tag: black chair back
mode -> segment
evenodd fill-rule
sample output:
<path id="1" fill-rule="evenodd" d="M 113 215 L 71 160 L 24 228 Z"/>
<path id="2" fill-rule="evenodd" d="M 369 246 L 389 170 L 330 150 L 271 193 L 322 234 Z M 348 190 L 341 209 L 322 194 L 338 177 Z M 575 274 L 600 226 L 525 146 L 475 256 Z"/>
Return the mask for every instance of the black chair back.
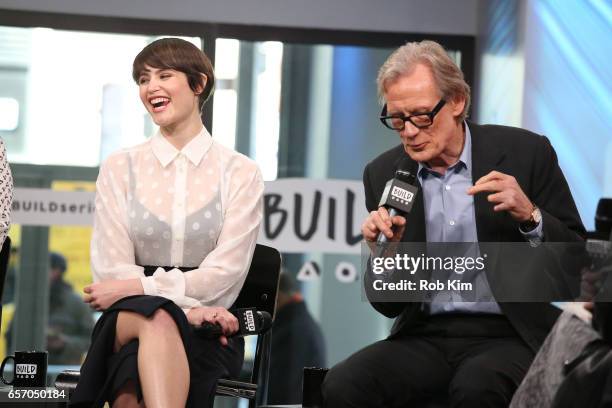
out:
<path id="1" fill-rule="evenodd" d="M 252 260 L 245 282 L 239 295 L 232 308 L 250 308 L 255 307 L 260 311 L 266 311 L 274 318 L 281 265 L 281 257 L 279 252 L 274 248 L 259 244 L 257 244 L 255 248 Z"/>
<path id="2" fill-rule="evenodd" d="M 0 305 L 3 297 L 3 291 L 7 273 L 10 253 L 11 241 L 9 237 L 7 236 L 4 242 L 0 251 Z"/>
<path id="3" fill-rule="evenodd" d="M 274 248 L 263 245 L 257 244 L 255 248 L 251 264 L 245 282 L 237 299 L 232 308 L 249 308 L 256 307 L 258 311 L 267 311 L 274 319 L 276 308 L 276 304 L 282 259 L 280 253 Z M 271 345 L 271 329 L 261 331 L 257 338 L 257 342 L 250 383 L 220 379 L 217 384 L 217 394 L 239 396 L 250 398 L 249 408 L 254 408 L 265 403 L 267 399 L 269 361 Z"/>

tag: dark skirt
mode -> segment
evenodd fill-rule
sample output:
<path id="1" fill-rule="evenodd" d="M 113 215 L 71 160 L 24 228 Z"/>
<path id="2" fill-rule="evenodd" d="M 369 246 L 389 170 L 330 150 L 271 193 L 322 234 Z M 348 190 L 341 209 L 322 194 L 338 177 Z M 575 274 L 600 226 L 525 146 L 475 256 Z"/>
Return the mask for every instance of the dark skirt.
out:
<path id="1" fill-rule="evenodd" d="M 127 297 L 118 301 L 103 313 L 93 330 L 91 346 L 81 369 L 80 381 L 70 400 L 70 407 L 102 407 L 106 401 L 112 404 L 120 389 L 130 380 L 135 383 L 139 399 L 142 395 L 138 374 L 137 356 L 138 350 L 138 340 L 134 340 L 122 347 L 117 353 L 113 353 L 117 316 L 120 311 L 131 311 L 150 318 L 157 309 L 164 309 L 174 320 L 178 328 L 186 351 L 190 373 L 190 386 L 187 407 L 212 407 L 218 378 L 235 377 L 239 375 L 243 360 L 244 350 L 244 340 L 240 338 L 230 338 L 228 346 L 222 346 L 218 339 L 205 339 L 196 335 L 189 324 L 184 312 L 170 300 L 162 297 L 142 295 Z"/>

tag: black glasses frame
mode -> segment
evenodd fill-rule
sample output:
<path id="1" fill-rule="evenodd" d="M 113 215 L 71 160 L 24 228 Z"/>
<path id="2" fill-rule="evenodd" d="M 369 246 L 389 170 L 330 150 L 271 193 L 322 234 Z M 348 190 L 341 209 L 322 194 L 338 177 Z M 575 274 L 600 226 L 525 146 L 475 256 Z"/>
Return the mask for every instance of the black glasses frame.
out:
<path id="1" fill-rule="evenodd" d="M 433 124 L 433 121 L 437 113 L 442 109 L 446 102 L 446 100 L 442 98 L 430 112 L 426 112 L 410 115 L 408 116 L 395 114 L 393 115 L 387 115 L 387 104 L 384 105 L 379 118 L 383 125 L 388 128 L 392 130 L 400 131 L 405 129 L 405 122 L 408 121 L 417 128 L 422 129 L 429 127 Z M 426 125 L 418 125 L 413 122 L 412 118 L 417 116 L 428 116 L 430 120 L 430 123 Z M 388 119 L 402 119 L 402 128 L 395 128 L 389 125 L 386 121 Z"/>

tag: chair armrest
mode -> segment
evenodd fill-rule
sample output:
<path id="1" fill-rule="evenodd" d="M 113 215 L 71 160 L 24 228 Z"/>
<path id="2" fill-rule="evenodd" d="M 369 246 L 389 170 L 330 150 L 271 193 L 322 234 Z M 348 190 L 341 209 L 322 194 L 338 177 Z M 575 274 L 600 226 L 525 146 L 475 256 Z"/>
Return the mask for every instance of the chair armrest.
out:
<path id="1" fill-rule="evenodd" d="M 225 379 L 220 379 L 217 381 L 216 394 L 219 395 L 237 397 L 241 398 L 254 399 L 256 395 L 257 389 L 257 385 L 245 382 L 238 381 Z"/>
<path id="2" fill-rule="evenodd" d="M 80 378 L 80 371 L 76 370 L 66 370 L 57 375 L 54 385 L 58 390 L 62 390 L 67 391 L 69 396 L 73 393 L 77 385 Z"/>

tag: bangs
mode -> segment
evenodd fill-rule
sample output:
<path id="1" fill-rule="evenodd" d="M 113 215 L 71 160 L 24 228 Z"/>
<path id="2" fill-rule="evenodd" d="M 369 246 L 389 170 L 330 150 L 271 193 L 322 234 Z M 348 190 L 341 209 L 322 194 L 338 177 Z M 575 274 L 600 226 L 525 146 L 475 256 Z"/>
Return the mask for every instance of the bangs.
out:
<path id="1" fill-rule="evenodd" d="M 144 47 L 134 60 L 133 64 L 132 75 L 134 81 L 138 84 L 139 79 L 145 71 L 147 66 L 160 70 L 163 69 L 170 69 L 184 73 L 187 77 L 189 86 L 194 92 L 198 91 L 200 108 L 201 109 L 213 90 L 215 80 L 213 67 L 209 58 L 196 46 L 190 42 L 177 38 L 164 38 L 155 41 Z M 202 75 L 205 75 L 205 85 L 204 83 Z"/>
<path id="2" fill-rule="evenodd" d="M 178 42 L 172 41 L 174 39 L 165 39 L 162 41 L 156 41 L 146 46 L 136 57 L 133 63 L 133 70 L 132 75 L 133 79 L 137 84 L 139 78 L 145 70 L 147 66 L 158 69 L 171 69 L 188 73 L 195 71 L 192 67 L 185 66 L 185 62 L 189 60 L 188 56 L 194 52 L 190 49 L 191 53 L 187 52 L 186 46 L 191 46 L 197 49 L 193 44 L 182 41 Z"/>

